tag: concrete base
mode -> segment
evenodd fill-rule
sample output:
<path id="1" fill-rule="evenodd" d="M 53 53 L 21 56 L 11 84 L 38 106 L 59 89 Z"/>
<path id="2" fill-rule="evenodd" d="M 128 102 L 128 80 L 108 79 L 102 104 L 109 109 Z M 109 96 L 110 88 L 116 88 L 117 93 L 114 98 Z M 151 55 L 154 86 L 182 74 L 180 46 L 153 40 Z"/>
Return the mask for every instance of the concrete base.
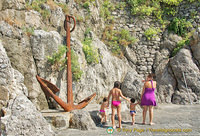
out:
<path id="1" fill-rule="evenodd" d="M 47 121 L 49 123 L 50 123 L 53 129 L 67 129 L 69 126 L 69 121 L 71 117 L 71 116 L 70 112 L 66 112 L 59 110 L 55 110 L 49 109 L 51 110 L 45 110 L 41 111 L 42 114 Z"/>

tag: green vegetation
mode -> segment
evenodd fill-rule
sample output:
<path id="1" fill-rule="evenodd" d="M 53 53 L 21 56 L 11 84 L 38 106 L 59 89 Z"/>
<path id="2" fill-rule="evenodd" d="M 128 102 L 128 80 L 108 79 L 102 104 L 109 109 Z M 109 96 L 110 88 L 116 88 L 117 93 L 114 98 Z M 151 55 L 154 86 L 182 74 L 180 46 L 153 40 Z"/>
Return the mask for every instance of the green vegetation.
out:
<path id="1" fill-rule="evenodd" d="M 58 6 L 62 8 L 62 10 L 64 13 L 65 14 L 69 14 L 69 8 L 67 4 L 59 3 L 57 3 Z"/>
<path id="2" fill-rule="evenodd" d="M 84 41 L 82 42 L 83 46 L 83 52 L 84 52 L 87 63 L 90 64 L 95 63 L 95 64 L 99 63 L 99 57 L 100 57 L 97 49 L 95 49 L 91 43 L 92 43 L 92 39 L 89 34 L 90 34 L 90 30 L 91 31 L 89 27 L 88 30 L 87 28 L 84 35 L 85 35 Z"/>
<path id="3" fill-rule="evenodd" d="M 172 56 L 175 56 L 180 49 L 184 47 L 182 46 L 188 45 L 190 41 L 189 38 L 186 38 L 178 42 L 177 46 L 172 52 Z"/>
<path id="4" fill-rule="evenodd" d="M 33 9 L 33 10 L 37 11 L 42 15 L 43 19 L 46 19 L 50 17 L 50 11 L 45 9 L 40 8 L 43 6 L 41 5 L 47 2 L 47 0 L 34 0 L 30 6 L 27 1 L 26 5 L 26 9 L 29 10 Z"/>
<path id="5" fill-rule="evenodd" d="M 123 10 L 126 6 L 126 2 L 119 2 L 115 7 L 116 9 Z"/>
<path id="6" fill-rule="evenodd" d="M 185 37 L 180 41 L 178 42 L 176 47 L 172 52 L 172 56 L 175 56 L 179 50 L 185 46 L 190 44 L 190 41 L 192 36 L 195 31 L 195 30 L 192 31 L 187 33 Z"/>
<path id="7" fill-rule="evenodd" d="M 154 1 L 146 0 L 127 0 L 127 6 L 130 7 L 132 15 L 149 16 L 151 15 L 157 18 L 157 19 L 163 26 L 164 29 L 168 22 L 167 20 L 168 16 L 175 16 L 177 14 L 177 10 L 176 10 L 179 5 L 183 0 L 152 0 Z M 186 0 L 191 3 L 196 1 L 200 2 L 200 0 Z"/>
<path id="8" fill-rule="evenodd" d="M 22 27 L 23 32 L 29 37 L 32 35 L 34 35 L 34 27 L 26 28 L 28 27 Z"/>
<path id="9" fill-rule="evenodd" d="M 109 46 L 113 54 L 117 56 L 122 56 L 123 53 L 122 52 L 121 48 L 135 43 L 137 40 L 136 38 L 131 36 L 128 30 L 123 29 L 116 31 L 117 30 L 113 30 L 113 26 L 107 26 L 104 30 L 103 37 L 102 35 L 102 40 Z"/>
<path id="10" fill-rule="evenodd" d="M 187 19 L 174 18 L 170 24 L 168 29 L 170 30 L 168 31 L 173 31 L 174 32 L 180 36 L 186 36 L 187 32 L 188 32 L 187 28 L 192 27 L 192 24 L 188 21 L 185 20 Z"/>
<path id="11" fill-rule="evenodd" d="M 153 39 L 151 38 L 155 38 L 159 35 L 157 34 L 161 32 L 161 30 L 154 27 L 151 27 L 145 31 L 144 34 L 147 38 L 149 40 Z"/>
<path id="12" fill-rule="evenodd" d="M 65 52 L 66 54 L 67 49 L 65 45 L 62 45 L 58 46 L 58 51 L 52 54 L 52 56 L 47 56 L 47 61 L 51 64 L 49 65 L 53 65 L 55 70 L 61 70 L 67 67 L 66 65 L 66 61 L 67 61 L 66 57 L 64 57 Z M 82 76 L 83 72 L 80 68 L 80 64 L 78 62 L 78 57 L 75 53 L 73 49 L 71 49 L 71 62 L 72 74 L 73 80 L 77 81 L 80 80 L 81 76 Z"/>
<path id="13" fill-rule="evenodd" d="M 57 3 L 52 0 L 34 0 L 30 6 L 28 0 L 26 3 L 26 9 L 29 10 L 34 10 L 40 13 L 43 18 L 44 19 L 48 19 L 50 17 L 51 13 L 50 11 L 44 8 L 42 8 L 42 5 L 45 4 L 50 5 L 48 6 L 52 9 L 55 9 L 57 7 L 61 7 L 64 13 L 67 14 L 69 13 L 69 9 L 67 5 L 66 4 L 58 3 Z"/>
<path id="14" fill-rule="evenodd" d="M 72 72 L 72 76 L 73 80 L 78 81 L 80 80 L 83 73 L 84 72 L 80 69 L 80 65 L 78 61 L 78 56 L 76 55 L 74 50 L 72 48 L 71 53 L 71 58 Z"/>
<path id="15" fill-rule="evenodd" d="M 100 9 L 100 16 L 103 17 L 106 22 L 110 23 L 114 23 L 114 18 L 115 17 L 111 16 L 111 12 L 115 10 L 115 8 L 114 4 L 111 3 L 110 0 L 105 0 L 102 5 Z"/>
<path id="16" fill-rule="evenodd" d="M 48 61 L 50 64 L 55 66 L 55 69 L 57 69 L 61 68 L 62 69 L 66 60 L 64 57 L 63 57 L 67 50 L 66 51 L 66 46 L 65 45 L 62 45 L 58 46 L 58 51 L 53 53 L 52 56 L 47 56 Z"/>
<path id="17" fill-rule="evenodd" d="M 89 8 L 91 4 L 94 4 L 95 0 L 76 0 L 74 1 L 85 9 L 90 13 L 91 12 Z"/>

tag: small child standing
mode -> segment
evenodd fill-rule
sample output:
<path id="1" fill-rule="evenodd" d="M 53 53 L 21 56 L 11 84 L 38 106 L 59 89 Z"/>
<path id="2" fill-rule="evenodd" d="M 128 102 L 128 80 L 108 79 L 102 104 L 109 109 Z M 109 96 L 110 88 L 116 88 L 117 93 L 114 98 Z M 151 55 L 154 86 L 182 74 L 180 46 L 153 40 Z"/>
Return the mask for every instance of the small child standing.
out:
<path id="1" fill-rule="evenodd" d="M 130 107 L 130 114 L 132 117 L 132 126 L 135 122 L 136 108 L 136 105 L 140 103 L 138 102 L 139 103 L 135 103 L 135 99 L 134 98 L 131 98 L 130 102 L 131 100 Z"/>
<path id="2" fill-rule="evenodd" d="M 106 107 L 107 109 L 108 102 L 106 96 L 103 100 L 103 104 L 102 102 L 100 110 L 101 118 L 101 126 L 103 122 L 103 119 L 105 119 L 105 124 L 107 122 L 107 118 L 105 110 Z"/>

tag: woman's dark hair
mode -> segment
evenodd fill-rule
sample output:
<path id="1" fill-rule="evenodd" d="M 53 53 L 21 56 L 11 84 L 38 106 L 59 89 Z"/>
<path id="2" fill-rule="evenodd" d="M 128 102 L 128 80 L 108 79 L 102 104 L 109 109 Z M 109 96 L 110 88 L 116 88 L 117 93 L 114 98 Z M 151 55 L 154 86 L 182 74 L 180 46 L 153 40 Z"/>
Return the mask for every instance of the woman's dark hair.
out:
<path id="1" fill-rule="evenodd" d="M 114 84 L 114 88 L 119 88 L 120 90 L 120 84 L 122 84 L 118 81 L 115 81 Z"/>
<path id="2" fill-rule="evenodd" d="M 131 98 L 131 102 L 134 103 L 135 101 L 135 99 L 133 98 Z"/>
<path id="3" fill-rule="evenodd" d="M 107 101 L 107 97 L 104 97 L 103 102 L 106 102 Z"/>
<path id="4" fill-rule="evenodd" d="M 153 79 L 155 75 L 155 74 L 152 73 L 147 76 L 148 78 L 152 78 Z"/>

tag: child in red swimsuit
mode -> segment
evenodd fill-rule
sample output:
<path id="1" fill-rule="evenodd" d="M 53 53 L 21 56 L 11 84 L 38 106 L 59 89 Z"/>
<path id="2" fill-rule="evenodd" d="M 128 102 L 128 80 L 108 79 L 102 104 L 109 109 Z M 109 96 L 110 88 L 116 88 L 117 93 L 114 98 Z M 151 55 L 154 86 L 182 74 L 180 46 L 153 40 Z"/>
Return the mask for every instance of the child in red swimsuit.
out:
<path id="1" fill-rule="evenodd" d="M 112 118 L 111 116 L 112 121 L 112 125 L 114 129 L 116 128 L 115 123 L 115 118 L 114 120 L 115 114 L 115 110 L 117 110 L 117 112 L 119 123 L 119 128 L 122 128 L 121 123 L 121 102 L 120 97 L 128 101 L 129 103 L 130 101 L 128 98 L 124 97 L 120 89 L 120 84 L 122 84 L 118 81 L 117 80 L 114 84 L 114 86 L 112 90 L 110 92 L 108 96 L 108 108 L 109 106 L 109 100 L 111 96 L 112 98 L 112 102 L 111 106 L 112 110 Z"/>
<path id="2" fill-rule="evenodd" d="M 101 118 L 101 124 L 100 122 L 101 126 L 103 122 L 103 119 L 105 119 L 105 124 L 107 122 L 107 118 L 105 110 L 106 106 L 107 108 L 108 102 L 106 96 L 103 100 L 103 104 L 102 102 L 100 110 Z"/>

